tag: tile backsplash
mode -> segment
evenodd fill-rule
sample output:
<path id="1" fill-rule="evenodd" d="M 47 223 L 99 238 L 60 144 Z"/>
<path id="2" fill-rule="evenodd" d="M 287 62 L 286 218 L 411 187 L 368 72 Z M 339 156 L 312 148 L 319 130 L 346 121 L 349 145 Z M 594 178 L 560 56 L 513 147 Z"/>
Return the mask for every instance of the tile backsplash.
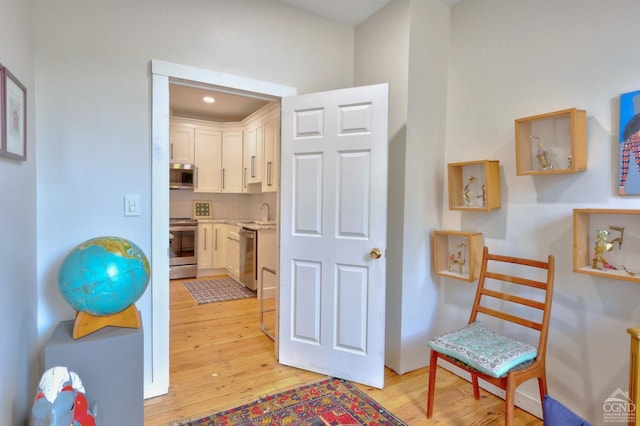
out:
<path id="1" fill-rule="evenodd" d="M 193 200 L 208 200 L 212 201 L 213 207 L 213 219 L 247 219 L 262 220 L 266 219 L 267 213 L 267 207 L 261 208 L 264 203 L 268 203 L 270 207 L 272 217 L 278 219 L 277 202 L 277 193 L 226 194 L 196 193 L 192 191 L 176 190 L 170 192 L 170 209 L 169 216 L 172 218 L 188 218 L 192 216 Z"/>

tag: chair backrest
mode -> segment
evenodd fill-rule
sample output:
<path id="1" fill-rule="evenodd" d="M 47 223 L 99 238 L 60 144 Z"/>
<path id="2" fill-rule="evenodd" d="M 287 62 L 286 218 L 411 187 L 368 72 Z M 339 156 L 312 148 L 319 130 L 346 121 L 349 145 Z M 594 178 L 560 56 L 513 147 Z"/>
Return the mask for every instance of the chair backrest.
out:
<path id="1" fill-rule="evenodd" d="M 554 256 L 549 254 L 547 262 L 488 253 L 488 248 L 484 247 L 480 276 L 469 323 L 473 322 L 478 319 L 478 314 L 484 314 L 529 328 L 539 332 L 538 353 L 543 355 L 546 350 L 547 337 L 550 317 L 554 278 Z M 538 315 L 531 315 L 528 311 L 540 312 Z"/>

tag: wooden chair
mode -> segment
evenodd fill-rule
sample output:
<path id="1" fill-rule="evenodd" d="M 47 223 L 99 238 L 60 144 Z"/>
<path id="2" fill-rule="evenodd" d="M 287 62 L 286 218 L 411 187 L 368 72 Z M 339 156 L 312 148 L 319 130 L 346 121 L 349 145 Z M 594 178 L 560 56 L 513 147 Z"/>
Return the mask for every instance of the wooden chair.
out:
<path id="1" fill-rule="evenodd" d="M 554 279 L 554 257 L 549 254 L 547 262 L 492 254 L 484 247 L 479 281 L 468 325 L 459 330 L 438 337 L 427 343 L 431 350 L 427 404 L 427 419 L 432 417 L 438 358 L 451 363 L 471 374 L 474 397 L 480 399 L 478 378 L 505 390 L 505 426 L 513 423 L 515 390 L 522 383 L 535 377 L 538 381 L 541 403 L 547 391 L 545 357 Z M 505 321 L 534 330 L 537 341 L 536 347 L 491 331 L 485 336 L 484 324 L 478 321 L 479 315 L 482 320 L 490 320 L 493 330 L 504 329 Z M 493 364 L 484 364 L 486 358 L 496 355 L 500 360 Z M 519 351 L 526 352 L 527 345 L 530 349 L 527 355 L 517 355 Z M 470 340 L 472 348 L 463 348 Z M 478 357 L 474 358 L 473 350 L 477 351 Z M 503 371 L 498 371 L 497 363 Z M 522 274 L 513 274 L 516 270 Z"/>

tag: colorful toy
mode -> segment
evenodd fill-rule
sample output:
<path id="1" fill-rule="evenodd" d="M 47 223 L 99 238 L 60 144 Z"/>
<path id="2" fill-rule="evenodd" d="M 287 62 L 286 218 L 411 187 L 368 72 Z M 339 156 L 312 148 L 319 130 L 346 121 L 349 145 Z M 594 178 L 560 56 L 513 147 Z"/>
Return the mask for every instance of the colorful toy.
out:
<path id="1" fill-rule="evenodd" d="M 70 371 L 65 367 L 57 366 L 45 371 L 40 381 L 32 409 L 33 426 L 100 426 L 98 411 L 99 407 L 95 400 L 89 408 L 84 387 L 80 378 L 75 372 Z"/>

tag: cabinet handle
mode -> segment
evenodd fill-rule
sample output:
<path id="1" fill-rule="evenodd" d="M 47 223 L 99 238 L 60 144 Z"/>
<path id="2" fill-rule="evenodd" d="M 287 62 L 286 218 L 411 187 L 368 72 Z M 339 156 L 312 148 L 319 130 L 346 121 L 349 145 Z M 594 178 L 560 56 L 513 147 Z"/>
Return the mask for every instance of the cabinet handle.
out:
<path id="1" fill-rule="evenodd" d="M 225 186 L 225 170 L 223 167 L 222 172 L 222 187 L 224 190 Z"/>
<path id="2" fill-rule="evenodd" d="M 251 178 L 255 178 L 255 156 L 251 156 L 250 165 L 251 163 Z"/>
<path id="3" fill-rule="evenodd" d="M 173 144 L 170 144 L 170 158 L 173 159 L 174 157 L 174 153 Z"/>
<path id="4" fill-rule="evenodd" d="M 214 250 L 217 251 L 218 249 L 218 230 L 216 227 L 215 232 L 215 241 Z"/>
<path id="5" fill-rule="evenodd" d="M 272 168 L 272 163 L 270 160 L 267 164 L 267 186 L 271 186 L 272 184 L 272 178 L 271 174 Z"/>
<path id="6" fill-rule="evenodd" d="M 247 169 L 245 166 L 243 174 L 243 188 L 247 189 Z"/>
<path id="7" fill-rule="evenodd" d="M 204 230 L 204 249 L 206 252 L 207 248 L 207 233 L 208 229 L 206 227 Z"/>
<path id="8" fill-rule="evenodd" d="M 195 170 L 195 188 L 198 188 L 199 184 L 198 171 L 198 167 L 196 167 Z"/>

